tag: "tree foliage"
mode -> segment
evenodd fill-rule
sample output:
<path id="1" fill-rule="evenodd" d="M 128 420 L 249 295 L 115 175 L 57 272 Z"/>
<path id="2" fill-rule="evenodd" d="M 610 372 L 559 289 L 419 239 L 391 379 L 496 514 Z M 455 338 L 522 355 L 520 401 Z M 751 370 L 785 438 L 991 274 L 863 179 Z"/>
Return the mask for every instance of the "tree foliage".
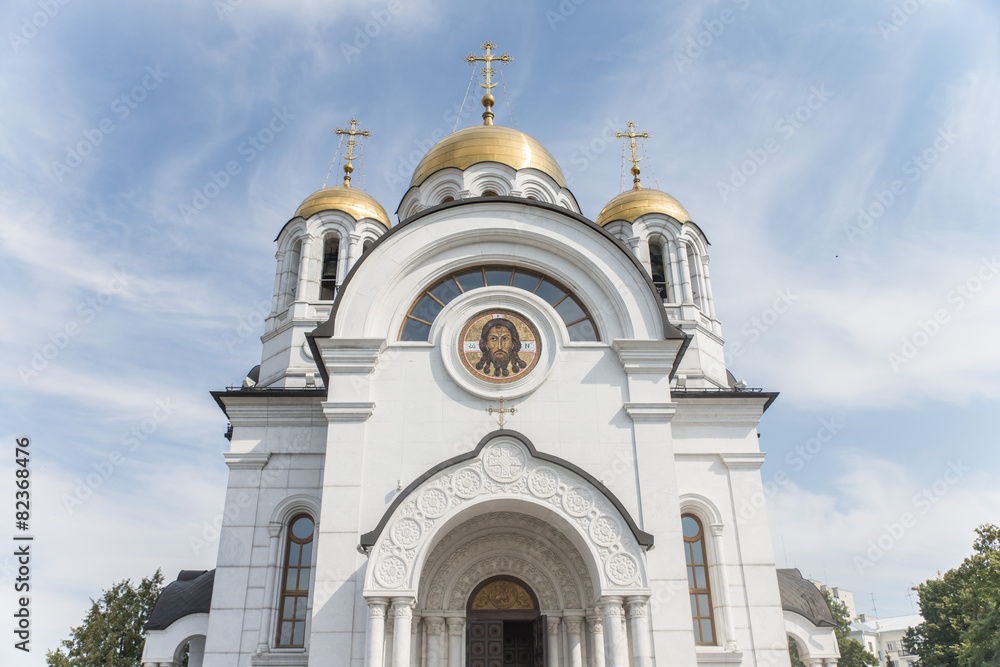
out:
<path id="1" fill-rule="evenodd" d="M 985 524 L 976 529 L 977 537 L 973 545 L 974 553 L 957 568 L 948 571 L 939 579 L 928 580 L 918 587 L 921 614 L 924 620 L 920 625 L 907 631 L 903 641 L 908 652 L 919 657 L 920 667 L 963 667 L 1000 666 L 1000 526 Z"/>
<path id="2" fill-rule="evenodd" d="M 863 644 L 850 637 L 850 626 L 851 620 L 846 605 L 832 597 L 828 591 L 823 591 L 824 596 L 836 623 L 835 632 L 841 657 L 838 661 L 838 667 L 870 667 L 878 665 L 877 657 L 864 648 Z"/>
<path id="3" fill-rule="evenodd" d="M 70 638 L 61 642 L 61 647 L 48 652 L 46 657 L 48 667 L 140 667 L 145 634 L 143 628 L 162 589 L 163 575 L 158 569 L 152 577 L 144 578 L 137 586 L 127 579 L 117 583 L 103 593 L 97 601 L 91 600 L 91 608 L 80 625 L 70 629 Z"/>

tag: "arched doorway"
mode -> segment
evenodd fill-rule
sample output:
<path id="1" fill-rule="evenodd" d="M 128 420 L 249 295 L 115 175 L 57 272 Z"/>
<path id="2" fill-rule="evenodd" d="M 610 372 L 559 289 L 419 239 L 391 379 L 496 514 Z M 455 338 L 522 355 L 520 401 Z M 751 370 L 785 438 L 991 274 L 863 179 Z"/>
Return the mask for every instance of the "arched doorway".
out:
<path id="1" fill-rule="evenodd" d="M 471 667 L 542 667 L 544 663 L 545 618 L 540 614 L 538 600 L 531 588 L 521 580 L 510 576 L 493 576 L 481 582 L 469 596 L 466 612 L 467 626 L 467 664 Z"/>

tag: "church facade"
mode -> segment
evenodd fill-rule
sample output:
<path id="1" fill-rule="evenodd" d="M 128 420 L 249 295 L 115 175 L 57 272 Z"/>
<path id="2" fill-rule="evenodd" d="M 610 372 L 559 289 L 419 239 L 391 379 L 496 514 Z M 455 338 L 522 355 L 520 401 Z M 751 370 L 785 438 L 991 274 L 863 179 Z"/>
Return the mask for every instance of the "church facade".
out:
<path id="1" fill-rule="evenodd" d="M 264 334 L 261 364 L 239 388 L 212 393 L 231 422 L 227 508 L 215 571 L 183 573 L 162 595 L 149 623 L 144 666 L 173 667 L 187 649 L 191 667 L 309 666 L 410 667 L 789 665 L 787 634 L 793 632 L 809 664 L 836 665 L 836 643 L 823 617 L 786 599 L 775 568 L 761 479 L 757 424 L 777 393 L 749 389 L 726 371 L 709 270 L 708 239 L 677 199 L 639 184 L 614 198 L 593 220 L 581 212 L 556 160 L 537 140 L 516 130 L 494 125 L 488 86 L 483 125 L 456 131 L 432 148 L 418 165 L 393 223 L 377 200 L 350 184 L 356 126 L 352 122 L 344 184 L 311 194 L 278 233 L 273 301 Z"/>

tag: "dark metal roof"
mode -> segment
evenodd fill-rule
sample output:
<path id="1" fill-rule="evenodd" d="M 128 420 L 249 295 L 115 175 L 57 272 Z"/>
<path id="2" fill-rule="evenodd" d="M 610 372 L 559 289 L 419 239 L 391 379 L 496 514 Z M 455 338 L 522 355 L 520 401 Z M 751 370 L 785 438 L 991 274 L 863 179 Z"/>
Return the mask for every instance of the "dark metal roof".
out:
<path id="1" fill-rule="evenodd" d="M 798 569 L 777 569 L 777 575 L 781 601 L 783 610 L 797 613 L 805 618 L 818 627 L 835 627 L 836 623 L 828 605 L 822 593 L 812 582 L 804 579 Z"/>
<path id="2" fill-rule="evenodd" d="M 163 630 L 182 617 L 197 613 L 206 613 L 210 611 L 212 594 L 214 586 L 215 569 L 208 571 L 202 570 L 198 571 L 188 570 L 181 571 L 178 575 L 177 580 L 171 583 L 162 591 L 155 604 L 149 619 L 145 626 L 145 630 Z"/>

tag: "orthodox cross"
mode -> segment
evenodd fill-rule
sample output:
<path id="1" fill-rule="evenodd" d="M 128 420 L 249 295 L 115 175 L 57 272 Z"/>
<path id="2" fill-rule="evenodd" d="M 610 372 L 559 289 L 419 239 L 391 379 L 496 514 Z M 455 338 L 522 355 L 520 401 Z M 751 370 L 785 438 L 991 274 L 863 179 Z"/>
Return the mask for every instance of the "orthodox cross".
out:
<path id="1" fill-rule="evenodd" d="M 464 60 L 474 66 L 479 62 L 485 63 L 484 74 L 485 83 L 479 85 L 487 90 L 481 101 L 486 109 L 483 114 L 484 125 L 493 125 L 493 119 L 494 115 L 491 109 L 495 102 L 495 97 L 491 94 L 491 90 L 496 84 L 492 82 L 493 69 L 492 64 L 495 60 L 503 64 L 511 62 L 514 58 L 505 52 L 498 56 L 490 52 L 497 47 L 492 42 L 488 41 L 481 46 L 485 51 L 485 56 L 477 56 L 471 52 Z"/>
<path id="2" fill-rule="evenodd" d="M 630 120 L 627 123 L 628 133 L 616 132 L 614 136 L 617 138 L 628 139 L 631 151 L 631 158 L 630 160 L 633 164 L 631 171 L 634 177 L 633 184 L 633 189 L 641 189 L 641 185 L 639 177 L 640 170 L 637 163 L 642 159 L 637 156 L 637 148 L 636 139 L 646 139 L 650 138 L 649 132 L 635 133 L 636 124 Z"/>
<path id="3" fill-rule="evenodd" d="M 346 130 L 338 127 L 333 133 L 337 135 L 349 135 L 348 150 L 346 158 L 347 161 L 343 168 L 345 173 L 343 185 L 350 188 L 350 175 L 353 171 L 352 160 L 359 156 L 352 154 L 355 146 L 355 137 L 371 137 L 371 132 L 366 129 L 361 131 L 357 130 L 358 121 L 355 117 L 350 120 L 350 129 Z M 360 138 L 357 143 L 361 144 Z"/>
<path id="4" fill-rule="evenodd" d="M 505 414 L 513 414 L 517 412 L 516 408 L 505 408 L 505 400 L 502 396 L 498 398 L 499 407 L 490 406 L 486 411 L 490 414 L 498 414 L 498 426 L 502 429 L 505 424 Z"/>

